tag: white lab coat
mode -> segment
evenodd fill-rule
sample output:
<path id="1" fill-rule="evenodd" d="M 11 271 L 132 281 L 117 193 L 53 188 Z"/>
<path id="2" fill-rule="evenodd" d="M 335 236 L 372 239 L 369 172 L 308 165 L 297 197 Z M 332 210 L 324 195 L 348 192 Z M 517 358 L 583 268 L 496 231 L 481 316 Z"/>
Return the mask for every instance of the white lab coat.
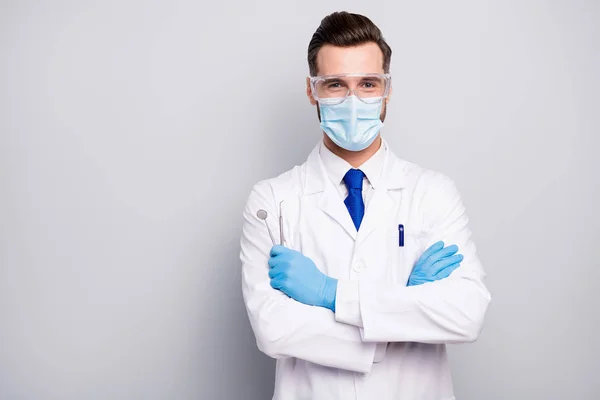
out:
<path id="1" fill-rule="evenodd" d="M 340 195 L 327 176 L 316 146 L 305 163 L 275 178 L 259 182 L 252 190 L 245 208 L 241 243 L 242 285 L 244 300 L 259 349 L 277 360 L 274 400 L 346 400 L 449 400 L 454 398 L 445 344 L 471 342 L 478 337 L 491 296 L 482 282 L 485 275 L 471 240 L 464 207 L 453 182 L 441 174 L 426 170 L 396 157 L 384 143 L 386 151 L 382 177 L 370 200 L 358 233 Z M 328 309 L 301 304 L 270 286 L 267 264 L 272 243 L 264 222 L 255 217 L 259 208 L 268 211 L 267 221 L 275 237 L 279 237 L 278 219 L 281 209 L 286 245 L 312 259 L 320 270 L 327 275 L 339 279 L 335 314 Z M 464 261 L 447 279 L 408 288 L 406 284 L 415 262 L 425 249 L 438 240 L 458 245 Z M 398 224 L 403 224 L 405 231 L 404 247 L 399 247 Z"/>

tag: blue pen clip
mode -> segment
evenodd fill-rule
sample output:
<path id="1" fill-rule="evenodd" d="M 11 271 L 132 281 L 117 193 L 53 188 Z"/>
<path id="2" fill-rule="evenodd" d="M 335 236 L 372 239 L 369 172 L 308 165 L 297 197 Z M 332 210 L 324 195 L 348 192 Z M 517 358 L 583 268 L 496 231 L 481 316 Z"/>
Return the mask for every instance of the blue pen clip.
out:
<path id="1" fill-rule="evenodd" d="M 398 226 L 399 236 L 399 247 L 404 247 L 404 226 L 403 224 L 399 224 Z"/>

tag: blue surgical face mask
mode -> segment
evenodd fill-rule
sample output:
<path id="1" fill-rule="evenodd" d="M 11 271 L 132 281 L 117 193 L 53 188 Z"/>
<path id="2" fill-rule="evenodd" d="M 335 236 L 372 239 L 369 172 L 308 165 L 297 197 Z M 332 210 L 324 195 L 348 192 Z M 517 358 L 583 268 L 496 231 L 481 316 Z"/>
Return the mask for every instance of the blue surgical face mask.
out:
<path id="1" fill-rule="evenodd" d="M 380 118 L 383 98 L 373 103 L 365 103 L 353 95 L 347 97 L 342 103 L 333 105 L 319 102 L 320 115 L 321 119 L 321 128 L 335 144 L 349 151 L 360 151 L 365 149 L 372 144 L 383 124 Z"/>

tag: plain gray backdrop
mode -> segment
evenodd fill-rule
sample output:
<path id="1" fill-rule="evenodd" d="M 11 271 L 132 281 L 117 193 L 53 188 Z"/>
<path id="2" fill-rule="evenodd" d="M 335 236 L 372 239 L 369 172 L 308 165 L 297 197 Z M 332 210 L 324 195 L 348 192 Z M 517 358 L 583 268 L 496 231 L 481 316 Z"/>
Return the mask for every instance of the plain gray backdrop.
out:
<path id="1" fill-rule="evenodd" d="M 321 136 L 315 111 L 305 98 L 306 47 L 321 18 L 337 9 L 363 13 L 379 25 L 392 48 L 393 91 L 383 135 L 399 156 L 454 178 L 466 204 L 492 297 L 483 333 L 476 344 L 449 347 L 457 397 L 461 400 L 540 399 L 599 399 L 598 287 L 600 278 L 597 243 L 600 238 L 598 161 L 600 40 L 600 4 L 596 1 L 301 1 L 220 2 L 186 1 L 0 1 L 0 10 L 0 399 L 224 399 L 265 400 L 272 395 L 275 363 L 257 350 L 241 297 L 239 246 L 243 206 L 253 184 L 302 163 Z"/>

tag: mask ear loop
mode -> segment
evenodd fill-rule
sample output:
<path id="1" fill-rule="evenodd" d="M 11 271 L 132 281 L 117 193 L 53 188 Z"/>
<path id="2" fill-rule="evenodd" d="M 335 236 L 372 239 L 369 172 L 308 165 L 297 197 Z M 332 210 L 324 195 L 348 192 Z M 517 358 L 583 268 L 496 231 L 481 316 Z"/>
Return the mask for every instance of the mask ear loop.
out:
<path id="1" fill-rule="evenodd" d="M 391 76 L 388 76 L 386 84 L 386 93 L 385 100 L 386 106 L 389 102 L 389 98 L 391 93 L 392 86 L 392 83 Z"/>

